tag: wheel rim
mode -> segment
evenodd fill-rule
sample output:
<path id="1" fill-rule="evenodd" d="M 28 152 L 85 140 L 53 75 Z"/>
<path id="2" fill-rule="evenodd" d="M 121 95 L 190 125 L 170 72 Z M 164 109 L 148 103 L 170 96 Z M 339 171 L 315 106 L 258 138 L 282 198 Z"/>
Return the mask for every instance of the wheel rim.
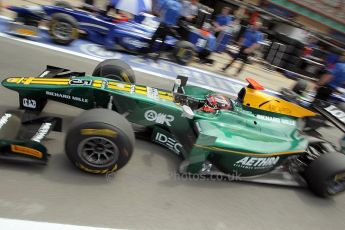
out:
<path id="1" fill-rule="evenodd" d="M 112 165 L 117 162 L 119 155 L 119 150 L 115 144 L 108 139 L 101 137 L 90 137 L 86 139 L 85 139 L 79 144 L 78 149 L 78 154 L 80 158 L 84 160 L 87 164 L 91 165 L 94 167 L 106 167 Z"/>
<path id="2" fill-rule="evenodd" d="M 187 63 L 191 61 L 194 55 L 194 51 L 189 49 L 181 48 L 178 53 L 180 55 L 178 55 L 180 60 L 185 63 Z"/>
<path id="3" fill-rule="evenodd" d="M 328 182 L 327 191 L 330 195 L 334 195 L 339 193 L 343 191 L 345 191 L 345 178 L 343 174 L 341 178 L 337 178 L 337 174 L 333 179 Z"/>
<path id="4" fill-rule="evenodd" d="M 56 37 L 57 38 L 63 40 L 69 40 L 71 37 L 72 32 L 73 34 L 73 29 L 72 25 L 66 22 L 57 22 L 54 26 L 54 34 Z"/>

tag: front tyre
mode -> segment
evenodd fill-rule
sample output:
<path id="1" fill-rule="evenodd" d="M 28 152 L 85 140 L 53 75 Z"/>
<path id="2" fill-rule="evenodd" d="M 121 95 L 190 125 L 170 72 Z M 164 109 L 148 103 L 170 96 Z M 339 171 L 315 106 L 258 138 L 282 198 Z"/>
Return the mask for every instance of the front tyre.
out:
<path id="1" fill-rule="evenodd" d="M 317 195 L 323 197 L 330 197 L 345 191 L 345 157 L 342 153 L 334 152 L 332 153 L 324 154 L 312 162 L 308 167 L 305 172 L 305 178 L 308 183 L 310 189 Z"/>
<path id="2" fill-rule="evenodd" d="M 134 132 L 129 122 L 122 116 L 114 111 L 103 109 L 93 109 L 85 112 L 73 121 L 67 133 L 65 144 L 65 150 L 68 157 L 72 163 L 82 170 L 90 173 L 99 174 L 104 174 L 117 171 L 126 165 L 131 158 L 135 143 Z"/>
<path id="3" fill-rule="evenodd" d="M 67 14 L 63 13 L 57 13 L 52 15 L 52 18 L 49 27 L 49 32 L 52 39 L 55 43 L 63 45 L 68 45 L 78 38 L 78 24 L 77 20 L 73 17 Z"/>
<path id="4" fill-rule="evenodd" d="M 191 43 L 187 41 L 180 41 L 176 43 L 174 51 L 174 56 L 176 59 L 177 63 L 183 65 L 187 65 L 192 62 L 196 54 L 195 50 L 195 46 Z"/>

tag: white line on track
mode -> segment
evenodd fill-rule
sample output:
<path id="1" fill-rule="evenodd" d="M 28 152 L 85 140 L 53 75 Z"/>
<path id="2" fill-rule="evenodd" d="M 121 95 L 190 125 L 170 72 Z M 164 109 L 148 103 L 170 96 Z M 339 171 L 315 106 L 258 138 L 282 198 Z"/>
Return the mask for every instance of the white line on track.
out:
<path id="1" fill-rule="evenodd" d="M 60 224 L 41 222 L 30 221 L 20 220 L 10 219 L 0 218 L 0 223 L 1 229 L 12 230 L 35 229 L 33 230 L 120 230 L 118 229 L 103 228 L 71 225 Z"/>

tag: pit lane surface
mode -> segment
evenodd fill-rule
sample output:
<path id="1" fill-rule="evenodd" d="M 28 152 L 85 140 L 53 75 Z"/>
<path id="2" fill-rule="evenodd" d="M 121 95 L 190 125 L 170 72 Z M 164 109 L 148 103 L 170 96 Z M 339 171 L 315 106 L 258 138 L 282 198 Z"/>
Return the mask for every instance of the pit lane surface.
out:
<path id="1" fill-rule="evenodd" d="M 63 152 L 63 134 L 53 133 L 46 144 L 52 156 L 47 167 L 38 167 L 22 164 L 11 164 L 0 162 L 0 218 L 7 218 L 102 227 L 140 229 L 210 229 L 214 230 L 233 229 L 343 229 L 345 225 L 345 194 L 329 200 L 319 199 L 305 189 L 242 183 L 232 183 L 216 181 L 195 181 L 175 178 L 174 173 L 179 161 L 173 154 L 163 148 L 144 141 L 137 140 L 133 158 L 125 168 L 114 175 L 107 176 L 95 176 L 81 172 L 71 165 Z M 0 37 L 0 79 L 13 76 L 30 76 L 40 73 L 47 64 L 70 68 L 77 71 L 84 71 L 91 73 L 97 63 L 93 61 L 6 39 Z M 145 84 L 168 89 L 172 87 L 172 82 L 164 79 L 160 79 L 141 73 L 136 73 L 139 84 Z M 80 110 L 55 103 L 49 102 L 46 111 L 67 116 L 74 116 L 80 113 Z M 1 87 L 0 94 L 1 98 L 0 103 L 1 107 L 18 107 L 17 94 Z M 67 117 L 65 127 L 71 121 Z"/>

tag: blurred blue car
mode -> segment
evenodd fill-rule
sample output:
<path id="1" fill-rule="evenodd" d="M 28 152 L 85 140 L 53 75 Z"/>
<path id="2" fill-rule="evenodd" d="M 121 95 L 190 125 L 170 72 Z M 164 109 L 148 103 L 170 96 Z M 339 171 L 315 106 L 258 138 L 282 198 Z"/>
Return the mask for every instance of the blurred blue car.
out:
<path id="1" fill-rule="evenodd" d="M 50 36 L 55 43 L 63 45 L 68 45 L 78 38 L 82 33 L 87 40 L 104 46 L 108 49 L 125 50 L 134 53 L 141 53 L 146 51 L 152 36 L 159 24 L 155 16 L 147 14 L 136 16 L 134 20 L 129 20 L 125 15 L 117 15 L 118 17 L 109 16 L 103 11 L 90 12 L 65 6 L 48 6 L 23 7 L 11 6 L 8 9 L 17 13 L 15 20 L 11 23 L 10 32 L 17 35 L 24 36 L 33 36 L 37 35 L 38 27 L 43 20 L 48 22 Z M 170 36 L 166 38 L 164 50 L 171 52 L 179 64 L 187 64 L 192 61 L 196 53 L 208 48 L 207 44 L 209 39 L 194 30 L 190 34 L 187 39 L 194 42 L 193 43 L 183 40 L 179 40 L 179 36 L 175 37 Z M 160 45 L 161 41 L 156 41 L 153 48 L 157 50 Z"/>

